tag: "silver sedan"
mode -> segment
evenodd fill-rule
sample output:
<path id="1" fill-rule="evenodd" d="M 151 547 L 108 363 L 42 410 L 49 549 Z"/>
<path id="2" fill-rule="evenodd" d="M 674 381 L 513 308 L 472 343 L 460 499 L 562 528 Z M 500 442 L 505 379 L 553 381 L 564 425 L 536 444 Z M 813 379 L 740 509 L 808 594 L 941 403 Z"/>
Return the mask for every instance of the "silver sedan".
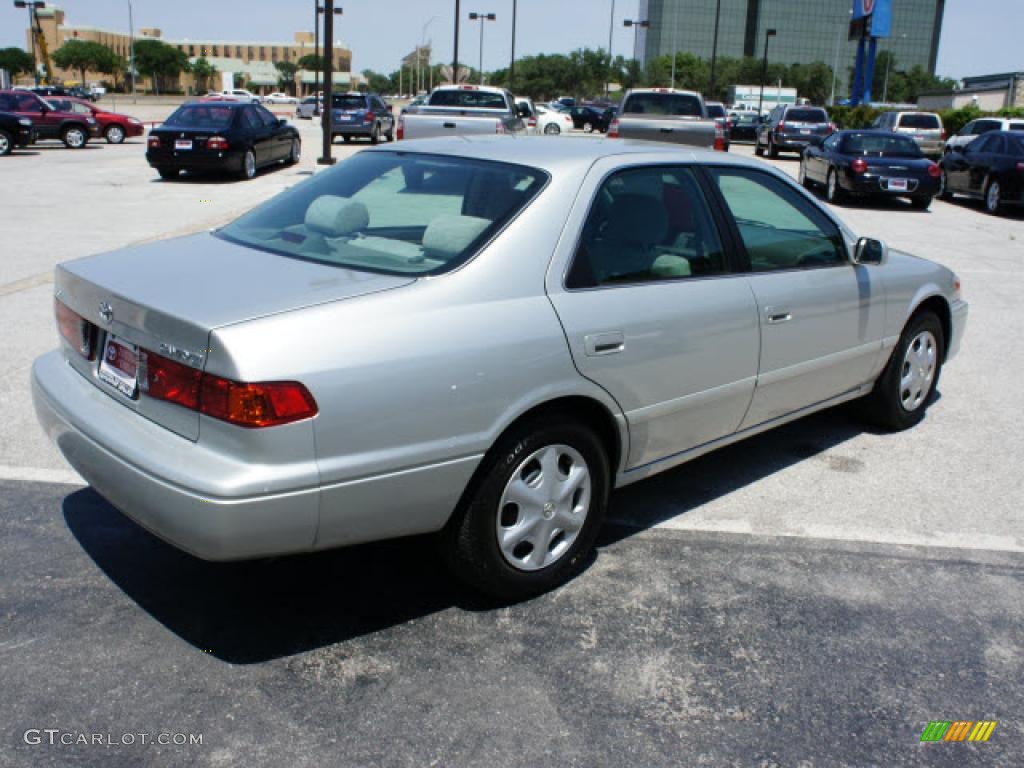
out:
<path id="1" fill-rule="evenodd" d="M 923 418 L 945 362 L 957 354 L 968 313 L 953 272 L 856 235 L 789 178 L 756 160 L 624 141 L 568 142 L 496 138 L 431 140 L 367 150 L 289 190 L 219 230 L 95 256 L 57 267 L 55 309 L 63 347 L 36 360 L 32 373 L 35 407 L 44 428 L 83 477 L 122 512 L 170 542 L 205 559 L 228 560 L 316 550 L 411 534 L 435 533 L 454 572 L 477 588 L 507 599 L 551 589 L 572 576 L 594 543 L 612 491 L 720 447 L 824 408 L 861 398 L 868 418 L 891 429 L 905 429 Z"/>

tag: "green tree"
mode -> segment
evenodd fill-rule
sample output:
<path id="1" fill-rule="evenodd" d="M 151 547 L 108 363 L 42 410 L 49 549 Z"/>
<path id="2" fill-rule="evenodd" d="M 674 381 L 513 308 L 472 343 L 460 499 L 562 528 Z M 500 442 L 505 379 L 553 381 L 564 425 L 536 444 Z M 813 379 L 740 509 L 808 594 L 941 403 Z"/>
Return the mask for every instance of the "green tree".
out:
<path id="1" fill-rule="evenodd" d="M 80 74 L 80 83 L 84 85 L 87 71 L 100 71 L 104 63 L 109 59 L 110 49 L 97 42 L 72 39 L 64 43 L 60 48 L 53 52 L 51 57 L 54 64 L 63 69 L 78 70 Z"/>
<path id="2" fill-rule="evenodd" d="M 128 63 L 126 59 L 110 50 L 106 49 L 107 53 L 97 65 L 97 71 L 112 77 L 114 90 L 119 90 L 119 84 L 124 76 L 128 73 Z"/>
<path id="3" fill-rule="evenodd" d="M 275 67 L 279 73 L 278 80 L 278 85 L 289 93 L 294 94 L 295 90 L 295 77 L 300 67 L 295 63 L 287 61 L 277 61 Z"/>
<path id="4" fill-rule="evenodd" d="M 5 69 L 13 75 L 21 73 L 32 73 L 34 65 L 32 56 L 20 48 L 14 47 L 0 49 L 0 69 Z"/>
<path id="5" fill-rule="evenodd" d="M 300 69 L 303 69 L 309 71 L 320 70 L 322 71 L 324 64 L 324 57 L 312 54 L 306 54 L 299 59 L 297 63 Z"/>
<path id="6" fill-rule="evenodd" d="M 208 90 L 210 81 L 218 74 L 219 70 L 204 57 L 200 57 L 191 63 L 190 70 L 195 78 L 197 91 L 203 91 Z"/>
<path id="7" fill-rule="evenodd" d="M 369 91 L 383 94 L 391 92 L 391 78 L 380 73 L 378 73 L 370 69 L 367 69 L 362 71 L 366 86 Z"/>
<path id="8" fill-rule="evenodd" d="M 136 68 L 139 73 L 150 76 L 152 80 L 155 92 L 159 93 L 161 81 L 167 78 L 177 77 L 183 72 L 189 71 L 190 67 L 187 55 L 181 51 L 156 39 L 143 39 L 135 42 L 135 54 Z"/>

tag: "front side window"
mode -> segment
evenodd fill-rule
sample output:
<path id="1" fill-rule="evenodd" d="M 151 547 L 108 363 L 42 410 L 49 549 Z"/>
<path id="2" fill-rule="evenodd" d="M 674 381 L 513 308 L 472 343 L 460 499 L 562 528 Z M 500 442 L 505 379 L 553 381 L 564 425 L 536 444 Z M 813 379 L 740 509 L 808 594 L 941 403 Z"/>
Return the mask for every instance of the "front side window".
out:
<path id="1" fill-rule="evenodd" d="M 545 172 L 523 166 L 465 158 L 416 154 L 405 151 L 360 153 L 280 195 L 218 231 L 218 235 L 238 243 L 287 256 L 359 270 L 416 276 L 442 274 L 466 262 L 502 227 L 529 204 L 547 181 Z"/>
<path id="2" fill-rule="evenodd" d="M 570 289 L 671 280 L 717 275 L 726 271 L 722 246 L 707 204 L 691 170 L 684 168 L 653 167 L 627 170 L 614 174 L 604 182 L 596 195 L 582 233 L 566 283 Z"/>
<path id="3" fill-rule="evenodd" d="M 757 272 L 836 266 L 848 263 L 842 235 L 834 224 L 786 182 L 769 174 L 749 169 L 711 168 L 711 173 L 735 221 L 742 241 L 750 259 L 752 271 Z"/>
<path id="4" fill-rule="evenodd" d="M 18 111 L 23 112 L 29 112 L 38 113 L 42 111 L 41 107 L 42 101 L 36 96 L 26 94 L 18 97 Z"/>

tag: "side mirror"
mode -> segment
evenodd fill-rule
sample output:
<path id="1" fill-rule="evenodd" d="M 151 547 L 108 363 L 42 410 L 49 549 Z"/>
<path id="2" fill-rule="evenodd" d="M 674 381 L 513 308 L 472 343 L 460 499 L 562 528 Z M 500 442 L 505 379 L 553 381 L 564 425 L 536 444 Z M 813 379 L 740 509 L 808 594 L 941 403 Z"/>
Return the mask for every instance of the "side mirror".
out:
<path id="1" fill-rule="evenodd" d="M 288 122 L 286 118 L 280 118 L 278 121 L 279 126 L 285 126 L 289 123 Z"/>
<path id="2" fill-rule="evenodd" d="M 532 116 L 530 109 L 526 104 L 517 106 L 517 113 L 519 117 L 524 118 L 528 118 Z"/>
<path id="3" fill-rule="evenodd" d="M 888 259 L 888 248 L 883 241 L 871 238 L 862 237 L 856 242 L 853 259 L 853 263 L 859 265 L 883 265 Z"/>

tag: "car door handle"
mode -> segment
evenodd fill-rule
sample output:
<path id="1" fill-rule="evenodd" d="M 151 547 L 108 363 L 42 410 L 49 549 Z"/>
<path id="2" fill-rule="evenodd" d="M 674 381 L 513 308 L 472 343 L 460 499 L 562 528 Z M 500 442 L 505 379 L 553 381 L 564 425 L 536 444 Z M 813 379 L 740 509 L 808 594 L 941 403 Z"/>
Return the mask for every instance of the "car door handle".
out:
<path id="1" fill-rule="evenodd" d="M 792 315 L 789 309 L 784 307 L 766 307 L 765 312 L 768 324 L 781 324 L 792 320 Z"/>
<path id="2" fill-rule="evenodd" d="M 659 129 L 661 133 L 671 133 L 675 130 L 674 129 L 670 127 L 663 127 Z"/>
<path id="3" fill-rule="evenodd" d="M 597 334 L 585 335 L 584 340 L 585 354 L 588 356 L 600 356 L 614 354 L 623 351 L 625 347 L 625 337 L 623 332 L 616 331 Z"/>

